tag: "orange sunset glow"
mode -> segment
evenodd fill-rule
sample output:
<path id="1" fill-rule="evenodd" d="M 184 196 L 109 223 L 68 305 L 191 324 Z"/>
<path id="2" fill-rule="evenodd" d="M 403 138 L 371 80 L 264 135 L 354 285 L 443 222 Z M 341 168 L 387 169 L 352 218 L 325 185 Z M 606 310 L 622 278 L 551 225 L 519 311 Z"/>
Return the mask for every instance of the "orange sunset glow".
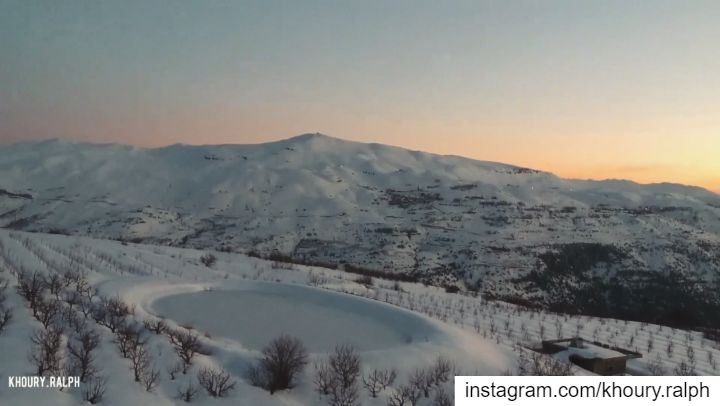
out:
<path id="1" fill-rule="evenodd" d="M 81 9 L 69 2 L 45 9 L 22 1 L 0 14 L 0 51 L 4 62 L 0 74 L 0 143 L 5 143 L 54 137 L 155 147 L 174 144 L 260 143 L 316 131 L 351 140 L 382 143 L 442 154 L 451 154 L 542 169 L 563 177 L 684 183 L 720 192 L 720 56 L 714 39 L 720 38 L 720 7 L 715 4 L 670 2 L 632 3 L 610 1 L 591 5 L 561 1 L 553 2 L 460 2 L 444 6 L 435 2 L 371 4 L 285 4 L 281 7 L 261 2 L 190 3 L 169 11 L 157 4 L 91 4 Z"/>

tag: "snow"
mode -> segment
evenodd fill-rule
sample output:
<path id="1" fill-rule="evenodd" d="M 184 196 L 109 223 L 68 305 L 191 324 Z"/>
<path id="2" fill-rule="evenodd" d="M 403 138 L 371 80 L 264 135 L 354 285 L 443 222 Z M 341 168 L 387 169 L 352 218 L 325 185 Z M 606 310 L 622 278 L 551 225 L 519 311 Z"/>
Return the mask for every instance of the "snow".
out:
<path id="1" fill-rule="evenodd" d="M 10 193 L 0 193 L 0 226 L 37 232 L 29 233 L 0 229 L 0 278 L 10 281 L 7 304 L 13 308 L 14 319 L 0 336 L 0 382 L 10 375 L 29 375 L 34 372 L 27 358 L 32 331 L 40 326 L 15 289 L 20 268 L 47 274 L 68 269 L 82 270 L 101 295 L 117 296 L 135 307 L 134 319 L 139 322 L 163 316 L 174 329 L 190 323 L 210 352 L 199 356 L 189 375 L 171 381 L 167 369 L 177 361 L 167 337 L 151 335 L 148 347 L 162 375 L 160 386 L 149 393 L 133 380 L 128 361 L 119 355 L 110 330 L 94 324 L 103 339 L 96 360 L 109 380 L 106 404 L 177 404 L 176 392 L 205 365 L 226 368 L 239 385 L 227 398 L 213 400 L 212 404 L 291 405 L 321 405 L 327 402 L 312 390 L 313 364 L 336 345 L 351 342 L 359 348 L 365 373 L 372 368 L 398 368 L 398 385 L 416 368 L 428 366 L 438 354 L 455 361 L 459 374 L 499 375 L 513 370 L 522 349 L 543 340 L 573 335 L 642 353 L 644 357 L 627 362 L 632 374 L 647 374 L 654 362 L 670 374 L 681 361 L 692 362 L 698 374 L 718 375 L 719 345 L 697 332 L 617 319 L 566 315 L 515 306 L 478 295 L 448 293 L 436 286 L 376 279 L 370 288 L 356 282 L 357 275 L 334 269 L 278 264 L 242 255 L 249 250 L 295 254 L 332 263 L 348 263 L 373 269 L 434 275 L 436 282 L 483 282 L 487 292 L 539 298 L 548 292 L 528 292 L 514 282 L 537 267 L 539 253 L 559 244 L 582 241 L 612 243 L 624 249 L 638 274 L 673 268 L 711 283 L 720 273 L 720 197 L 702 189 L 677 185 L 640 185 L 625 181 L 578 181 L 503 164 L 436 155 L 376 144 L 362 144 L 311 134 L 273 143 L 254 145 L 194 146 L 178 145 L 157 149 L 56 141 L 0 147 L 0 188 Z M 246 369 L 259 358 L 262 345 L 282 331 L 301 337 L 311 352 L 311 361 L 294 389 L 272 395 L 248 384 Z M 0 404 L 79 404 L 82 395 L 76 390 L 17 390 L 0 386 Z M 363 390 L 362 405 L 383 405 L 390 388 L 373 400 Z M 199 258 L 211 250 L 218 261 L 209 268 Z M 411 203 L 407 208 L 390 203 L 393 193 Z M 212 400 L 202 393 L 195 402 L 203 404 Z M 71 235 L 42 234 L 53 230 Z M 436 193 L 439 199 L 421 200 Z"/>
<path id="2" fill-rule="evenodd" d="M 146 392 L 133 380 L 128 361 L 120 357 L 109 329 L 95 325 L 103 337 L 97 361 L 110 381 L 106 398 L 110 404 L 171 404 L 177 401 L 176 392 L 180 386 L 195 379 L 194 375 L 202 365 L 219 365 L 231 373 L 239 385 L 229 397 L 217 400 L 217 404 L 291 405 L 326 404 L 312 389 L 313 361 L 322 358 L 337 344 L 357 343 L 366 372 L 371 368 L 396 368 L 402 380 L 415 368 L 429 366 L 437 355 L 446 356 L 464 370 L 490 374 L 500 374 L 514 363 L 515 356 L 510 349 L 423 314 L 356 294 L 342 293 L 345 288 L 369 290 L 356 284 L 352 275 L 317 268 L 275 269 L 272 263 L 233 254 L 216 253 L 219 262 L 211 269 L 199 264 L 200 251 L 128 244 L 124 245 L 117 242 L 51 235 L 12 233 L 0 230 L 0 262 L 2 269 L 33 268 L 45 273 L 76 263 L 89 272 L 89 278 L 102 295 L 116 295 L 135 307 L 135 320 L 153 319 L 155 312 L 167 317 L 168 324 L 176 329 L 190 320 L 210 355 L 200 357 L 188 375 L 172 382 L 165 371 L 177 361 L 168 342 L 163 336 L 151 335 L 148 346 L 162 372 L 162 384 L 152 392 Z M 293 333 L 302 338 L 311 353 L 311 363 L 301 377 L 299 386 L 293 390 L 273 395 L 250 385 L 246 377 L 248 367 L 258 359 L 264 338 L 271 338 L 280 333 Z M 33 329 L 39 327 L 19 295 L 10 291 L 15 318 L 0 338 L 0 345 L 13 351 L 0 353 L 0 378 L 4 381 L 11 375 L 31 375 L 33 370 L 26 356 L 30 348 L 28 339 Z M 67 389 L 56 397 L 54 389 L 25 390 L 0 388 L 0 399 L 17 404 L 76 404 L 81 395 L 77 389 Z M 310 272 L 325 273 L 324 289 L 307 286 Z M 379 399 L 365 399 L 362 404 L 383 405 L 387 390 Z M 234 306 L 240 304 L 224 295 L 233 295 L 247 306 Z M 12 273 L 2 272 L 3 278 L 12 280 Z M 209 401 L 207 395 L 200 395 L 198 402 Z"/>
<path id="3" fill-rule="evenodd" d="M 0 146 L 0 189 L 33 196 L 29 199 L 0 195 L 0 226 L 29 231 L 65 233 L 187 247 L 219 249 L 224 246 L 238 252 L 297 254 L 297 246 L 309 247 L 301 254 L 326 263 L 347 263 L 373 269 L 430 275 L 436 285 L 459 280 L 461 285 L 482 282 L 483 288 L 497 296 L 515 296 L 542 303 L 544 291 L 533 295 L 515 281 L 535 269 L 539 254 L 558 245 L 579 242 L 614 244 L 627 254 L 629 265 L 639 273 L 671 269 L 710 281 L 717 280 L 720 261 L 720 196 L 699 188 L 669 184 L 641 185 L 626 181 L 565 180 L 548 173 L 502 164 L 407 150 L 384 145 L 351 142 L 316 134 L 307 134 L 277 142 L 252 145 L 173 146 L 147 149 L 111 144 L 96 144 L 58 141 Z M 405 208 L 391 202 L 393 193 L 412 202 Z M 423 202 L 423 196 L 435 194 L 438 198 Z M 376 230 L 390 228 L 397 231 L 382 234 Z"/>
<path id="4" fill-rule="evenodd" d="M 338 343 L 354 345 L 360 351 L 387 349 L 419 342 L 446 341 L 443 332 L 432 322 L 414 313 L 378 302 L 314 288 L 274 283 L 243 283 L 229 290 L 226 283 L 221 288 L 167 296 L 155 301 L 150 305 L 156 315 L 191 325 L 214 336 L 234 339 L 248 349 L 259 350 L 274 338 L 282 334 L 288 334 L 300 338 L 311 352 L 331 352 Z"/>
<path id="5" fill-rule="evenodd" d="M 514 369 L 520 345 L 532 345 L 542 339 L 575 335 L 643 353 L 643 358 L 628 361 L 629 369 L 634 374 L 648 374 L 647 364 L 657 359 L 669 374 L 680 361 L 688 361 L 691 348 L 697 373 L 717 375 L 715 360 L 720 358 L 719 344 L 702 337 L 701 333 L 636 322 L 588 317 L 578 317 L 526 309 L 477 297 L 447 293 L 435 287 L 376 279 L 370 288 L 355 283 L 356 276 L 337 270 L 299 266 L 286 267 L 238 254 L 215 252 L 218 262 L 209 268 L 199 263 L 204 251 L 54 235 L 0 231 L 0 277 L 10 280 L 11 288 L 7 293 L 15 318 L 0 336 L 0 348 L 13 350 L 0 352 L 0 380 L 6 381 L 8 375 L 29 375 L 34 372 L 27 358 L 30 332 L 39 326 L 22 299 L 12 288 L 15 283 L 12 271 L 20 266 L 46 273 L 75 264 L 88 271 L 89 279 L 103 295 L 116 295 L 135 307 L 135 320 L 142 321 L 162 314 L 173 328 L 190 320 L 210 355 L 199 355 L 189 375 L 171 381 L 166 370 L 177 360 L 166 337 L 151 335 L 148 346 L 162 374 L 160 387 L 149 393 L 133 380 L 128 360 L 121 358 L 108 328 L 96 326 L 102 337 L 97 360 L 109 382 L 106 404 L 176 404 L 176 390 L 190 380 L 202 365 L 218 365 L 228 370 L 239 384 L 227 398 L 214 400 L 212 404 L 295 405 L 322 405 L 327 403 L 312 390 L 313 362 L 323 358 L 329 347 L 356 338 L 365 372 L 373 368 L 397 368 L 400 385 L 415 368 L 427 366 L 440 354 L 456 363 L 460 375 L 499 375 Z M 272 395 L 247 383 L 246 368 L 258 359 L 262 340 L 285 328 L 302 336 L 311 353 L 311 361 L 294 389 Z M 76 405 L 81 397 L 77 390 L 23 390 L 0 387 L 1 403 Z M 373 400 L 363 390 L 362 405 L 384 405 L 389 389 Z M 202 393 L 195 402 L 203 405 L 211 399 Z M 408 333 L 416 338 L 409 342 L 397 339 Z M 672 343 L 675 352 L 671 355 L 665 350 Z M 278 329 L 269 333 L 252 330 Z M 653 343 L 651 351 L 646 350 L 651 338 Z M 577 374 L 589 373 L 575 368 Z M 277 317 L 277 324 L 267 321 Z"/>
<path id="6" fill-rule="evenodd" d="M 585 342 L 582 347 L 576 347 L 569 345 L 566 350 L 561 351 L 553 355 L 555 357 L 568 360 L 571 355 L 578 355 L 584 358 L 590 359 L 595 358 L 612 358 L 625 356 L 625 354 L 590 343 Z"/>

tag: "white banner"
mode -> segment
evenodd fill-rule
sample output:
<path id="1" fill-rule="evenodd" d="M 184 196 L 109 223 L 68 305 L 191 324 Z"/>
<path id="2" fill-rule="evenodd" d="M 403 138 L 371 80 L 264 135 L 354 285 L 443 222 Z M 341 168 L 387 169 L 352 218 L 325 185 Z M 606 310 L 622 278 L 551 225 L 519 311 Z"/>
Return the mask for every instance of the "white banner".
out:
<path id="1" fill-rule="evenodd" d="M 714 376 L 692 377 L 664 377 L 614 376 L 610 377 L 596 376 L 456 376 L 455 380 L 455 406 L 492 406 L 499 405 L 530 406 L 549 405 L 616 406 L 633 405 L 674 406 L 688 404 L 699 406 L 711 405 L 715 406 L 720 405 L 720 377 Z"/>

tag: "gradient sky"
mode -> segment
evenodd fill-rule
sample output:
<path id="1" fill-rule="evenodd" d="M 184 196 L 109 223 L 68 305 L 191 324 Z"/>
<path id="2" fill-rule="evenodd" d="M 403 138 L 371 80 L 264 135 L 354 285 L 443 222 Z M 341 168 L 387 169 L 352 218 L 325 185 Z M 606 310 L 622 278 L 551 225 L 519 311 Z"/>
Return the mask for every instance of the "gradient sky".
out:
<path id="1" fill-rule="evenodd" d="M 0 143 L 56 137 L 155 146 L 177 143 L 255 143 L 316 131 L 347 139 L 378 142 L 434 152 L 517 164 L 551 171 L 568 178 L 627 178 L 643 182 L 668 181 L 699 185 L 720 192 L 720 5 L 719 1 L 539 1 L 374 1 L 177 1 L 64 1 L 0 0 Z"/>

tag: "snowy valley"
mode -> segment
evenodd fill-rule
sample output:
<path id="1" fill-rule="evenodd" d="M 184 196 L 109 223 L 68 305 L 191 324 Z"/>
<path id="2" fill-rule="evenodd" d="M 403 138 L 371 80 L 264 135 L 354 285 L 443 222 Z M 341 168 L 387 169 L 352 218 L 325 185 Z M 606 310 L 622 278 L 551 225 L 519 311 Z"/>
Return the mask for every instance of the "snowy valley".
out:
<path id="1" fill-rule="evenodd" d="M 641 185 L 626 181 L 586 181 L 561 179 L 549 173 L 502 164 L 417 152 L 384 145 L 350 142 L 318 134 L 306 134 L 283 141 L 252 145 L 191 146 L 177 145 L 155 149 L 58 141 L 17 144 L 0 148 L 0 226 L 11 229 L 240 253 L 277 260 L 336 268 L 380 276 L 391 274 L 453 290 L 474 291 L 515 303 L 566 312 L 644 321 L 684 327 L 720 327 L 720 225 L 720 196 L 699 188 L 670 184 Z"/>
<path id="2" fill-rule="evenodd" d="M 18 390 L 0 387 L 0 399 L 11 404 L 175 404 L 189 402 L 260 405 L 452 405 L 452 377 L 456 375 L 718 374 L 720 311 L 720 196 L 699 188 L 671 184 L 641 185 L 629 182 L 568 180 L 527 168 L 345 141 L 318 134 L 308 134 L 282 141 L 258 145 L 174 146 L 156 149 L 59 141 L 14 144 L 0 149 L 0 347 L 13 349 L 0 354 L 0 377 L 69 375 L 82 377 L 80 388 Z"/>
<path id="3" fill-rule="evenodd" d="M 553 374 L 590 374 L 586 370 L 529 350 L 542 340 L 574 336 L 643 353 L 643 358 L 628 360 L 627 373 L 638 375 L 657 374 L 718 374 L 719 344 L 701 333 L 644 323 L 553 313 L 457 293 L 417 283 L 362 278 L 343 271 L 273 262 L 233 253 L 223 253 L 46 234 L 0 231 L 0 278 L 7 283 L 1 307 L 13 315 L 0 334 L 0 346 L 13 349 L 2 353 L 0 377 L 35 374 L 38 365 L 72 375 L 87 371 L 86 383 L 81 388 L 20 390 L 2 387 L 0 397 L 9 404 L 55 405 L 85 403 L 122 404 L 175 404 L 184 402 L 267 405 L 333 405 L 339 395 L 348 396 L 363 405 L 450 405 L 452 393 L 452 375 Z M 288 334 L 299 339 L 306 351 L 304 367 L 299 370 L 290 389 L 271 392 L 252 372 L 275 334 Z M 352 385 L 340 393 L 321 379 L 337 349 L 346 350 L 340 359 L 358 361 L 348 369 L 354 377 Z M 38 354 L 37 337 L 52 331 L 61 332 L 54 365 L 45 365 L 28 355 Z M 213 372 L 224 378 L 223 391 L 208 391 L 201 376 Z M 90 348 L 85 370 L 72 349 Z M 34 278 L 43 279 L 45 287 L 35 296 L 29 295 Z M 82 336 L 97 337 L 94 347 L 83 346 Z M 194 343 L 190 352 L 184 351 L 182 341 L 189 339 Z"/>

